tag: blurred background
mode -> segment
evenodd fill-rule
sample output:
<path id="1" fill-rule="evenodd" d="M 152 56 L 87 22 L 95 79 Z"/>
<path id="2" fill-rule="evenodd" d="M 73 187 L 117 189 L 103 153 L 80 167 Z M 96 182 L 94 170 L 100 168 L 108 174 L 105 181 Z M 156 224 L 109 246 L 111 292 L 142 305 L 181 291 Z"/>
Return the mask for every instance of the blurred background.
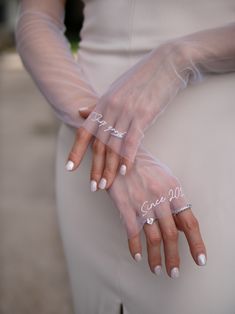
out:
<path id="1" fill-rule="evenodd" d="M 15 49 L 14 32 L 18 7 L 18 0 L 0 0 L 0 141 L 1 145 L 0 152 L 0 314 L 72 314 L 73 310 L 66 265 L 58 225 L 55 200 L 54 185 L 54 178 L 56 139 L 58 123 L 52 111 L 24 69 Z M 83 22 L 82 11 L 83 7 L 81 2 L 77 0 L 67 0 L 65 24 L 67 28 L 66 35 L 70 39 L 72 51 L 76 51 L 79 40 L 79 32 Z"/>

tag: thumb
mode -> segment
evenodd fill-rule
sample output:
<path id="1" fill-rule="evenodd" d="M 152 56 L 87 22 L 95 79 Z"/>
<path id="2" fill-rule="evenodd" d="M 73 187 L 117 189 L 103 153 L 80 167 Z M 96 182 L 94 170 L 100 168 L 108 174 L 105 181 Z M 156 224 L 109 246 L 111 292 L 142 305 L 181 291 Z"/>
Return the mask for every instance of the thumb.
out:
<path id="1" fill-rule="evenodd" d="M 88 107 L 82 107 L 78 110 L 79 114 L 82 118 L 86 119 L 93 110 L 95 107 L 95 105 L 92 105 Z"/>

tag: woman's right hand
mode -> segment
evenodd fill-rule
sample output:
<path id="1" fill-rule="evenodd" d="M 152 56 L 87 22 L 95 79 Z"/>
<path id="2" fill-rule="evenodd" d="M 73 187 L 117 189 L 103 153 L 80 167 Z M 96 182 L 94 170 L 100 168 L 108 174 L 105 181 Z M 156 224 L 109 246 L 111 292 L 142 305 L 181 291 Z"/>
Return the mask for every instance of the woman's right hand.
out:
<path id="1" fill-rule="evenodd" d="M 132 168 L 125 177 L 118 175 L 109 189 L 108 192 L 120 212 L 123 221 L 127 231 L 130 253 L 137 262 L 141 259 L 142 253 L 140 235 L 140 231 L 143 227 L 146 237 L 148 256 L 148 260 L 151 271 L 156 274 L 161 274 L 162 260 L 160 247 L 163 242 L 164 247 L 165 263 L 167 273 L 171 278 L 175 278 L 179 276 L 180 257 L 179 258 L 178 238 L 179 230 L 184 233 L 188 242 L 191 254 L 196 264 L 201 266 L 206 264 L 206 249 L 200 231 L 199 224 L 190 208 L 176 215 L 171 214 L 176 210 L 187 206 L 187 202 L 178 179 L 172 174 L 169 168 L 140 147 L 137 153 L 135 162 Z M 146 223 L 147 218 L 151 218 L 158 219 L 151 224 Z"/>

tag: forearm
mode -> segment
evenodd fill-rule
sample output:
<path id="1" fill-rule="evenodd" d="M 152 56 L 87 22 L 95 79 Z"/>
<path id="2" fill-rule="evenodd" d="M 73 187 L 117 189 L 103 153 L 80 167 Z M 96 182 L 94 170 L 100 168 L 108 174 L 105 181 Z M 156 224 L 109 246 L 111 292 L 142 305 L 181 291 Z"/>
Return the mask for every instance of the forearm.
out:
<path id="1" fill-rule="evenodd" d="M 21 4 L 19 17 L 15 32 L 18 51 L 26 68 L 43 94 L 56 112 L 57 116 L 65 122 L 78 128 L 82 121 L 78 113 L 78 108 L 90 105 L 95 104 L 96 99 L 94 91 L 85 78 L 83 73 L 79 65 L 74 59 L 68 42 L 64 34 L 65 29 L 64 22 L 64 7 L 57 1 L 47 1 L 23 0 Z"/>
<path id="2" fill-rule="evenodd" d="M 196 81 L 201 79 L 206 74 L 215 74 L 231 72 L 235 71 L 235 23 L 230 23 L 222 27 L 201 31 L 176 39 L 173 43 L 178 49 L 178 59 L 180 57 L 178 72 L 182 74 L 189 74 L 189 80 Z"/>

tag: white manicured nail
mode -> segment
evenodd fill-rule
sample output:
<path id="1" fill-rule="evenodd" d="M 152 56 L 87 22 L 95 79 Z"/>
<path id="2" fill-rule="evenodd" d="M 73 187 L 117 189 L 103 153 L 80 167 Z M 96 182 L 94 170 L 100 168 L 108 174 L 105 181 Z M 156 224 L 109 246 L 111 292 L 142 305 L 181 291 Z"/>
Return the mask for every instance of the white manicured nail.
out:
<path id="1" fill-rule="evenodd" d="M 79 110 L 81 112 L 89 110 L 88 109 L 88 107 L 81 107 Z"/>
<path id="2" fill-rule="evenodd" d="M 178 278 L 179 276 L 179 269 L 176 267 L 174 267 L 171 271 L 171 278 Z"/>
<path id="3" fill-rule="evenodd" d="M 119 169 L 120 174 L 124 176 L 126 173 L 127 168 L 126 165 L 121 165 L 120 170 Z"/>
<path id="4" fill-rule="evenodd" d="M 142 257 L 143 256 L 139 253 L 136 253 L 134 257 L 135 261 L 137 262 L 141 261 Z"/>
<path id="5" fill-rule="evenodd" d="M 199 254 L 197 258 L 199 266 L 200 265 L 201 266 L 205 266 L 206 264 L 206 256 L 203 254 Z"/>
<path id="6" fill-rule="evenodd" d="M 104 178 L 102 178 L 99 183 L 99 188 L 101 189 L 105 189 L 107 182 L 108 181 Z"/>
<path id="7" fill-rule="evenodd" d="M 157 265 L 154 269 L 154 273 L 158 276 L 160 276 L 162 273 L 162 267 L 159 265 Z"/>
<path id="8" fill-rule="evenodd" d="M 69 160 L 66 165 L 66 170 L 68 171 L 72 171 L 73 170 L 75 165 L 74 166 L 74 162 Z"/>
<path id="9" fill-rule="evenodd" d="M 97 189 L 97 182 L 95 180 L 91 180 L 90 185 L 91 192 L 95 192 Z"/>

